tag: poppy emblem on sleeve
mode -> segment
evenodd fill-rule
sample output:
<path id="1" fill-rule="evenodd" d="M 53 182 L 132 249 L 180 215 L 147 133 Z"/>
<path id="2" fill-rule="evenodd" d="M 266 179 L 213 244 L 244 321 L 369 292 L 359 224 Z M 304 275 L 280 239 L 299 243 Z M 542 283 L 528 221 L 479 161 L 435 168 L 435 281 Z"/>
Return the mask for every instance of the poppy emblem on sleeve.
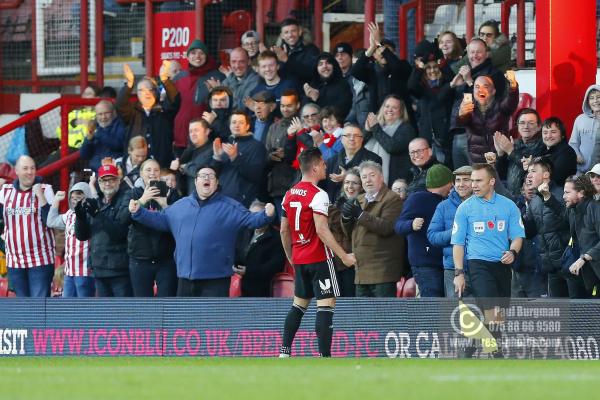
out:
<path id="1" fill-rule="evenodd" d="M 487 225 L 490 230 L 494 229 L 495 225 L 493 221 L 489 220 L 491 221 L 487 221 Z"/>

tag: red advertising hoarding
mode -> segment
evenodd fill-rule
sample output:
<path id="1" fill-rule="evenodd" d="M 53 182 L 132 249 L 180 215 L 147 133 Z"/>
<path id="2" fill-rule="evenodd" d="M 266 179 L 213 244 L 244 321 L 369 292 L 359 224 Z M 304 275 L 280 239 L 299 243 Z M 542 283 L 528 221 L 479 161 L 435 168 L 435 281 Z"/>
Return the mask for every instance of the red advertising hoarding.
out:
<path id="1" fill-rule="evenodd" d="M 186 52 L 190 44 L 195 38 L 195 11 L 178 11 L 180 12 L 157 13 L 154 16 L 154 58 L 153 63 L 155 72 L 158 73 L 163 60 L 174 60 L 179 61 L 185 70 L 187 67 Z"/>

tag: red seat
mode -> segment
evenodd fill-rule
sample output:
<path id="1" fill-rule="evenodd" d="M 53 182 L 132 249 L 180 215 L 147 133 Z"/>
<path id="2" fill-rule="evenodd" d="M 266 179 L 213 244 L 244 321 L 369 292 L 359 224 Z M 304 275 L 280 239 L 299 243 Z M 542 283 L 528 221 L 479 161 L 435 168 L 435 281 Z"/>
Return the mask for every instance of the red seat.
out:
<path id="1" fill-rule="evenodd" d="M 241 286 L 242 276 L 236 273 L 234 273 L 231 278 L 231 280 L 229 292 L 229 297 L 241 297 Z"/>
<path id="2" fill-rule="evenodd" d="M 405 298 L 409 298 L 413 297 L 413 299 L 416 295 L 416 284 L 415 279 L 411 277 L 410 279 L 406 280 L 406 282 L 404 285 L 402 293 L 402 297 Z"/>
<path id="3" fill-rule="evenodd" d="M 510 135 L 515 139 L 519 138 L 518 130 L 516 126 L 516 119 L 517 115 L 521 109 L 526 108 L 533 108 L 534 104 L 534 98 L 528 93 L 519 93 L 519 101 L 517 107 L 515 111 L 511 117 L 509 124 L 509 129 Z"/>
<path id="4" fill-rule="evenodd" d="M 272 280 L 272 287 L 271 291 L 272 297 L 294 297 L 294 276 L 290 274 L 285 272 L 277 273 Z"/>

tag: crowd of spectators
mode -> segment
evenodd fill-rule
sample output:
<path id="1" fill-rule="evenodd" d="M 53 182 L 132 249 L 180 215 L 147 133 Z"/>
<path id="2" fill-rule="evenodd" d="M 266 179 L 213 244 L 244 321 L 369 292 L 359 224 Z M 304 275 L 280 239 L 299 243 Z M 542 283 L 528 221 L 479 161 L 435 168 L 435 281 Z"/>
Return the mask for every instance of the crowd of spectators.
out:
<path id="1" fill-rule="evenodd" d="M 520 88 L 510 65 L 510 46 L 494 21 L 486 21 L 465 47 L 453 32 L 442 32 L 435 42 L 419 42 L 411 60 L 399 59 L 392 42 L 381 37 L 377 24 L 368 24 L 369 48 L 355 50 L 347 43 L 338 43 L 327 53 L 308 42 L 298 21 L 289 18 L 281 23 L 278 43 L 268 48 L 254 31 L 244 33 L 239 46 L 230 52 L 228 65 L 219 65 L 201 39 L 193 40 L 187 52 L 187 66 L 165 60 L 158 76 L 137 79 L 128 65 L 124 65 L 124 84 L 118 91 L 86 92 L 85 97 L 104 96 L 96 105 L 70 114 L 69 146 L 77 150 L 95 175 L 55 195 L 35 177 L 36 162 L 25 155 L 16 164 L 17 180 L 0 188 L 10 281 L 18 296 L 48 296 L 54 254 L 54 229 L 65 230 L 65 296 L 228 296 L 230 278 L 234 272 L 242 276 L 242 296 L 269 296 L 271 279 L 284 270 L 284 256 L 278 230 L 283 194 L 299 180 L 298 155 L 306 148 L 319 147 L 327 166 L 327 178 L 318 185 L 330 196 L 329 221 L 332 232 L 345 251 L 354 253 L 358 264 L 349 268 L 335 259 L 342 296 L 395 297 L 397 280 L 413 275 L 422 297 L 454 297 L 451 233 L 457 208 L 472 195 L 471 174 L 473 164 L 490 163 L 496 171 L 495 190 L 518 205 L 527 232 L 522 251 L 513 264 L 513 296 L 587 298 L 595 295 L 599 278 L 600 194 L 600 86 L 591 85 L 569 139 L 563 122 L 554 116 L 541 117 L 533 107 L 517 110 Z M 20 240 L 23 221 L 28 223 L 33 236 Z M 509 122 L 515 114 L 516 137 L 509 134 Z M 469 294 L 468 259 L 465 280 L 464 296 Z M 68 201 L 68 212 L 60 214 L 60 201 Z M 581 258 L 566 257 L 579 251 Z"/>

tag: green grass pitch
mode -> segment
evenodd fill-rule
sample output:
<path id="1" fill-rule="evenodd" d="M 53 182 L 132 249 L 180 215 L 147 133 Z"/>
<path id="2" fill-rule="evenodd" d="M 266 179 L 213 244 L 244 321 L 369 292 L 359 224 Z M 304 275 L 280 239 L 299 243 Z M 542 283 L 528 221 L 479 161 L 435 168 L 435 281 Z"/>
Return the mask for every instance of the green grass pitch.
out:
<path id="1" fill-rule="evenodd" d="M 226 358 L 75 358 L 67 357 L 41 358 L 0 358 L 0 400 L 41 399 L 48 400 L 105 399 L 232 399 L 247 400 L 258 399 L 361 400 L 384 399 L 500 399 L 504 400 L 527 399 L 593 399 L 597 395 L 599 386 L 600 363 L 574 361 L 450 360 L 353 359 L 322 359 L 300 358 L 278 359 Z"/>

